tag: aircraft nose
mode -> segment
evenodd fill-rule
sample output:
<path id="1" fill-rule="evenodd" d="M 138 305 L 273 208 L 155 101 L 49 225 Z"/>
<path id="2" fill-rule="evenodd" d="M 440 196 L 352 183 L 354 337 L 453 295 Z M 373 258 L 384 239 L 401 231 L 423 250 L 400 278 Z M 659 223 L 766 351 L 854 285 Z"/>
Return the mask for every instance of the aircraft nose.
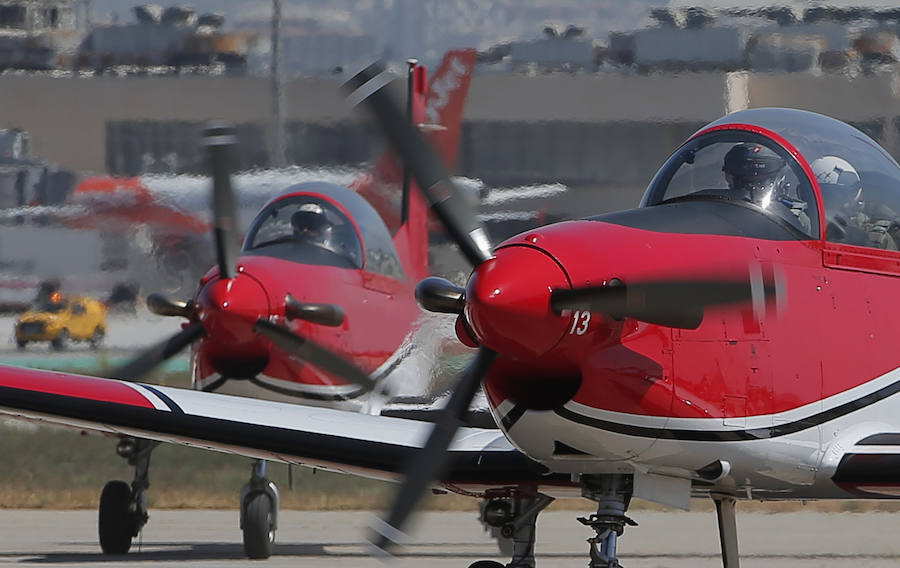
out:
<path id="1" fill-rule="evenodd" d="M 218 343 L 233 346 L 257 344 L 257 336 L 253 329 L 257 319 L 269 317 L 270 306 L 265 289 L 257 280 L 247 273 L 238 273 L 235 277 L 215 280 L 203 287 L 198 295 L 196 302 L 199 307 L 199 318 L 206 330 L 209 338 L 215 338 Z"/>
<path id="2" fill-rule="evenodd" d="M 555 346 L 563 337 L 569 324 L 568 318 L 554 313 L 550 306 L 551 290 L 570 287 L 568 278 L 561 266 L 545 252 L 532 246 L 513 245 L 498 249 L 494 258 L 478 266 L 467 284 L 465 316 L 480 343 L 508 356 L 530 358 L 544 354 Z"/>

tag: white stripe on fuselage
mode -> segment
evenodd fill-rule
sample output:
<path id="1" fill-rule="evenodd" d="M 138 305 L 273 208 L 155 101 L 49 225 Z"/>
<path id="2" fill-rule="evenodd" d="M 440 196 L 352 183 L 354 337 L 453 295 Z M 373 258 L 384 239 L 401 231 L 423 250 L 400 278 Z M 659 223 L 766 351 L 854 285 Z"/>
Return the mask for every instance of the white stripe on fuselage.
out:
<path id="1" fill-rule="evenodd" d="M 799 421 L 864 397 L 900 380 L 900 367 L 858 386 L 826 398 L 789 410 L 772 414 L 749 416 L 744 419 L 745 423 L 739 427 L 723 427 L 723 418 L 682 418 L 624 413 L 599 409 L 571 401 L 565 405 L 568 410 L 589 417 L 629 426 L 648 428 L 666 428 L 672 430 L 748 430 L 771 427 L 774 419 L 781 423 Z"/>
<path id="2" fill-rule="evenodd" d="M 847 494 L 830 480 L 846 452 L 858 452 L 858 441 L 875 434 L 900 433 L 900 394 L 891 389 L 876 399 L 865 398 L 900 381 L 900 369 L 895 369 L 866 383 L 816 402 L 780 413 L 748 417 L 745 424 L 735 427 L 721 418 L 695 419 L 637 415 L 604 411 L 570 402 L 566 410 L 612 424 L 584 424 L 554 412 L 524 412 L 508 432 L 511 441 L 525 453 L 557 472 L 594 473 L 616 471 L 660 472 L 665 475 L 690 476 L 699 469 L 718 460 L 729 462 L 731 475 L 723 482 L 720 490 L 768 498 L 846 498 Z M 743 438 L 729 438 L 729 432 L 756 430 Z M 854 401 L 844 411 L 822 415 Z M 897 447 L 888 447 L 884 453 L 896 453 Z M 798 428 L 778 428 L 794 422 Z M 630 432 L 628 426 L 648 429 Z M 569 453 L 565 446 L 579 451 Z M 820 419 L 808 420 L 818 414 Z"/>

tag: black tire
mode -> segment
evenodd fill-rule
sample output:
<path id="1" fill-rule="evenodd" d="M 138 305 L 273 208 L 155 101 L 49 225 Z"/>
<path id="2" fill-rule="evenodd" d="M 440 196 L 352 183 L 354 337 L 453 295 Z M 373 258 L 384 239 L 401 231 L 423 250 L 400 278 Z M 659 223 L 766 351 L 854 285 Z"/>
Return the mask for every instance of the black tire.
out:
<path id="1" fill-rule="evenodd" d="M 26 348 L 28 342 L 24 340 L 17 340 L 16 342 L 18 349 L 22 350 Z"/>
<path id="2" fill-rule="evenodd" d="M 67 347 L 70 339 L 70 335 L 68 330 L 64 328 L 57 335 L 51 342 L 51 346 L 54 350 L 61 351 L 65 350 Z"/>
<path id="3" fill-rule="evenodd" d="M 89 345 L 92 350 L 98 349 L 102 343 L 105 336 L 105 331 L 101 326 L 97 326 L 94 331 L 89 341 Z"/>
<path id="4" fill-rule="evenodd" d="M 98 530 L 100 546 L 104 554 L 125 554 L 129 551 L 134 533 L 134 520 L 130 508 L 132 497 L 132 491 L 130 485 L 123 481 L 117 480 L 108 482 L 104 487 L 100 496 Z"/>
<path id="5" fill-rule="evenodd" d="M 273 526 L 272 500 L 265 493 L 256 493 L 247 497 L 244 505 L 245 509 L 243 527 L 243 541 L 245 554 L 251 559 L 266 559 L 271 556 L 273 549 L 275 532 Z"/>
<path id="6" fill-rule="evenodd" d="M 499 562 L 491 560 L 479 560 L 469 565 L 469 568 L 505 568 L 505 565 Z"/>

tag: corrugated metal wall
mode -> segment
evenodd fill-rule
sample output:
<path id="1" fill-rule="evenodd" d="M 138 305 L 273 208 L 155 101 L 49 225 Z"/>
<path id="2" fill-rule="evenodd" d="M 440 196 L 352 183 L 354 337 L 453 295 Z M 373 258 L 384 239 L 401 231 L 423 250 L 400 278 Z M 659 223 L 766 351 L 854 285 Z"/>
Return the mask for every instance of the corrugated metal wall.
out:
<path id="1" fill-rule="evenodd" d="M 186 173 L 201 174 L 207 171 L 206 160 L 201 142 L 204 123 L 183 121 L 111 121 L 106 124 L 106 165 L 109 173 L 120 175 L 136 175 L 144 173 Z M 268 166 L 268 158 L 264 127 L 252 124 L 240 124 L 236 126 L 240 146 L 235 157 L 237 170 L 245 170 Z"/>
<path id="2" fill-rule="evenodd" d="M 462 130 L 457 174 L 479 178 L 494 184 L 521 184 L 551 181 L 560 181 L 573 184 L 646 183 L 656 168 L 676 146 L 704 123 L 693 121 L 669 123 L 643 122 L 584 123 L 565 121 L 535 122 L 476 121 L 465 123 Z M 203 173 L 206 167 L 200 137 L 203 125 L 195 122 L 116 121 L 107 123 L 107 169 L 118 176 L 152 172 Z M 372 160 L 383 146 L 381 138 L 370 122 L 345 121 L 327 124 L 294 122 L 288 125 L 288 156 L 291 163 L 302 165 L 330 166 L 355 165 Z M 241 170 L 267 166 L 269 162 L 263 126 L 250 124 L 238 125 L 239 144 L 235 166 Z"/>

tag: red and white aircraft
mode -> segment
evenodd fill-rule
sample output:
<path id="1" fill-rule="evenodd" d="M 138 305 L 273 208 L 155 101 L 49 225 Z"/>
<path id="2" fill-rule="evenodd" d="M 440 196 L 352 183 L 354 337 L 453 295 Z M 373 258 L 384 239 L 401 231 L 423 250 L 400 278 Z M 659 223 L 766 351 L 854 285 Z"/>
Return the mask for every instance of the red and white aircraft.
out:
<path id="1" fill-rule="evenodd" d="M 703 128 L 676 151 L 652 181 L 640 208 L 536 229 L 492 247 L 460 194 L 387 95 L 377 90 L 369 99 L 384 130 L 407 161 L 431 205 L 475 267 L 465 290 L 431 278 L 417 289 L 424 308 L 458 314 L 459 339 L 480 349 L 448 401 L 445 418 L 432 426 L 418 422 L 124 382 L 18 369 L 0 372 L 0 406 L 5 414 L 72 427 L 204 447 L 386 479 L 406 478 L 392 512 L 377 529 L 374 544 L 383 549 L 401 538 L 400 529 L 423 491 L 433 485 L 486 499 L 483 518 L 514 539 L 512 566 L 533 566 L 535 520 L 540 510 L 555 497 L 583 496 L 598 502 L 598 512 L 582 521 L 598 533 L 590 542 L 590 567 L 617 567 L 617 539 L 631 522 L 625 514 L 632 496 L 687 508 L 691 496 L 711 495 L 717 506 L 724 565 L 738 566 L 736 500 L 893 498 L 900 484 L 891 467 L 900 460 L 899 361 L 892 348 L 900 318 L 890 294 L 900 273 L 900 253 L 882 248 L 894 222 L 877 216 L 900 209 L 900 166 L 871 139 L 850 126 L 821 115 L 789 109 L 743 110 Z M 459 428 L 457 420 L 483 383 L 499 431 Z M 350 80 L 354 89 L 375 80 L 377 73 L 370 69 Z M 128 485 L 113 503 L 122 509 L 129 503 Z M 270 511 L 262 494 L 253 511 Z"/>
<path id="2" fill-rule="evenodd" d="M 192 293 L 196 283 L 214 259 L 208 237 L 212 224 L 205 195 L 205 180 L 195 175 L 148 175 L 132 177 L 98 176 L 82 179 L 64 204 L 30 211 L 72 228 L 101 231 L 111 239 L 132 238 L 137 228 L 147 237 L 155 262 L 151 266 L 129 263 L 130 267 L 118 271 L 117 279 L 140 282 L 149 289 L 166 287 L 169 292 L 184 295 Z M 361 173 L 354 179 L 347 173 L 290 168 L 245 173 L 234 177 L 238 229 L 243 235 L 251 221 L 265 204 L 288 187 L 305 180 L 329 181 L 348 186 L 369 201 L 396 240 L 403 213 L 414 213 L 402 210 L 399 186 L 403 181 L 403 173 L 392 154 L 385 153 L 370 171 Z M 424 68 L 417 65 L 410 98 L 416 101 L 409 110 L 415 121 L 431 132 L 430 139 L 440 148 L 439 152 L 451 172 L 455 166 L 464 106 L 476 57 L 474 48 L 447 51 L 436 71 L 428 78 Z"/>
<path id="3" fill-rule="evenodd" d="M 228 168 L 228 147 L 235 139 L 227 129 L 217 128 L 207 135 L 214 173 L 213 220 L 218 263 L 202 278 L 192 300 L 180 301 L 151 293 L 147 307 L 160 315 L 186 317 L 181 331 L 143 353 L 113 376 L 123 379 L 135 379 L 191 344 L 193 385 L 196 390 L 361 411 L 375 408 L 387 397 L 385 380 L 395 384 L 403 378 L 393 376 L 407 358 L 419 357 L 410 339 L 423 315 L 414 298 L 414 285 L 428 274 L 428 209 L 394 155 L 385 153 L 371 173 L 357 179 L 349 188 L 326 182 L 305 182 L 291 185 L 265 204 L 250 224 L 240 252 L 235 249 L 237 212 Z M 412 121 L 438 142 L 444 163 L 451 167 L 455 158 L 463 108 L 475 59 L 475 50 L 449 51 L 428 89 L 425 68 L 412 63 L 409 70 L 407 122 Z M 274 534 L 268 518 L 251 514 L 255 495 L 265 493 L 272 504 L 272 517 L 277 517 L 278 490 L 267 477 L 265 460 L 255 461 L 250 480 L 241 493 L 241 526 L 248 555 L 255 558 L 270 556 Z M 150 455 L 156 444 L 150 440 L 127 438 L 121 440 L 116 451 L 136 467 L 130 493 L 141 524 L 147 520 L 146 507 Z M 101 543 L 106 552 L 126 552 L 127 542 L 106 539 L 101 530 Z M 114 210 L 123 217 L 141 214 L 138 204 L 133 212 L 121 202 Z"/>

